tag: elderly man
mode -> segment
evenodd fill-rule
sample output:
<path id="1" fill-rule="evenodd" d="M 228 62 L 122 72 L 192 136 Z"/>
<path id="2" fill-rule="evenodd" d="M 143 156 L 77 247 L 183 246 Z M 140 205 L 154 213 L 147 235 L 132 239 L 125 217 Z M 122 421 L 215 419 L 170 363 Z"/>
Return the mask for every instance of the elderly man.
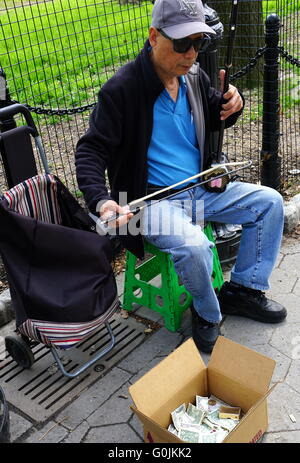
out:
<path id="1" fill-rule="evenodd" d="M 221 120 L 226 120 L 226 128 L 235 123 L 243 108 L 243 98 L 236 88 L 232 85 L 222 100 L 222 93 L 211 87 L 209 78 L 195 61 L 199 52 L 214 31 L 206 25 L 201 1 L 155 0 L 149 36 L 143 49 L 136 59 L 122 67 L 101 89 L 98 103 L 91 116 L 89 130 L 78 142 L 76 160 L 78 182 L 90 210 L 105 220 L 112 212 L 122 214 L 115 224 L 122 228 L 134 217 L 128 207 L 119 203 L 120 192 L 126 192 L 128 202 L 191 177 L 209 166 L 211 162 L 208 144 L 209 132 L 218 130 Z M 171 254 L 176 271 L 193 298 L 192 313 L 192 328 L 193 338 L 199 350 L 210 353 L 219 334 L 219 325 L 223 314 L 240 315 L 264 322 L 277 323 L 286 317 L 286 308 L 266 297 L 263 291 L 269 288 L 268 279 L 273 269 L 280 246 L 283 226 L 283 204 L 281 196 L 271 188 L 240 182 L 231 182 L 223 193 L 211 192 L 199 185 L 184 192 L 182 187 L 174 190 L 176 196 L 149 205 L 145 210 L 142 222 L 142 233 L 135 237 L 129 233 L 121 237 L 125 246 L 139 257 L 143 256 L 143 239 L 147 239 L 163 251 Z M 213 245 L 206 237 L 199 222 L 199 204 L 204 204 L 204 220 L 241 224 L 243 229 L 236 263 L 231 273 L 231 281 L 225 283 L 217 297 L 211 283 L 213 255 L 211 249 Z M 111 189 L 109 194 L 106 186 L 105 173 L 106 168 Z M 224 78 L 224 71 L 220 72 L 221 85 Z M 177 226 L 175 233 L 172 224 Z"/>

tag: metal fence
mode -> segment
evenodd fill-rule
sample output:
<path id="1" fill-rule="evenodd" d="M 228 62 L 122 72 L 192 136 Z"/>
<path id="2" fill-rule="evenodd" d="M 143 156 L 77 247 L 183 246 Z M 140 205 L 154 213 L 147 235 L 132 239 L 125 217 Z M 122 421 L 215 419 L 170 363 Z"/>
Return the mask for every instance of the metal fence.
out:
<path id="1" fill-rule="evenodd" d="M 137 55 L 147 37 L 151 19 L 152 1 L 86 0 L 5 0 L 0 2 L 0 67 L 5 71 L 10 98 L 28 106 L 35 117 L 42 137 L 51 170 L 63 180 L 71 191 L 78 193 L 75 176 L 74 153 L 77 140 L 86 129 L 90 112 L 96 101 L 99 88 L 123 64 Z M 280 44 L 294 58 L 299 57 L 299 18 L 300 0 L 240 1 L 235 52 L 232 71 L 235 76 L 234 84 L 243 90 L 247 102 L 243 116 L 235 127 L 227 131 L 224 147 L 232 160 L 246 159 L 250 157 L 253 161 L 253 170 L 245 174 L 245 179 L 255 182 L 260 180 L 262 139 L 263 103 L 263 57 L 256 59 L 257 50 L 264 46 L 264 22 L 269 13 L 278 13 L 283 25 L 280 32 Z M 300 98 L 299 63 L 298 59 L 284 59 L 281 52 L 279 80 L 280 84 L 280 135 L 279 154 L 282 158 L 281 181 L 284 190 L 298 177 L 300 168 L 300 125 L 299 103 Z M 218 44 L 220 68 L 222 66 L 231 0 L 221 1 L 208 1 L 207 6 L 215 9 L 224 25 L 224 33 Z M 3 167 L 0 173 L 0 184 L 5 185 Z"/>
<path id="2" fill-rule="evenodd" d="M 235 127 L 228 130 L 225 144 L 225 148 L 233 159 L 253 159 L 252 171 L 246 179 L 252 181 L 260 181 L 264 175 L 262 171 L 263 145 L 276 144 L 276 132 L 272 133 L 272 123 L 268 128 L 268 121 L 274 119 L 274 115 L 270 111 L 278 113 L 279 148 L 278 155 L 281 160 L 280 175 L 280 188 L 283 193 L 292 185 L 299 186 L 300 174 L 300 112 L 299 108 L 300 94 L 299 46 L 300 42 L 299 32 L 300 2 L 289 0 L 285 1 L 281 0 L 276 1 L 242 0 L 239 6 L 238 20 L 232 71 L 233 78 L 232 83 L 242 89 L 246 100 L 246 106 L 243 116 Z M 269 101 L 274 97 L 268 89 L 272 87 L 274 78 L 264 74 L 266 43 L 266 20 L 272 14 L 277 14 L 280 20 L 279 40 L 277 53 L 279 65 L 278 67 L 279 101 Z M 219 65 L 222 66 L 223 58 L 225 51 L 228 29 L 230 1 L 208 1 L 209 5 L 216 9 L 224 26 L 223 40 L 219 41 Z M 264 131 L 269 131 L 270 143 L 265 143 L 263 137 Z M 276 58 L 272 64 L 275 68 Z"/>

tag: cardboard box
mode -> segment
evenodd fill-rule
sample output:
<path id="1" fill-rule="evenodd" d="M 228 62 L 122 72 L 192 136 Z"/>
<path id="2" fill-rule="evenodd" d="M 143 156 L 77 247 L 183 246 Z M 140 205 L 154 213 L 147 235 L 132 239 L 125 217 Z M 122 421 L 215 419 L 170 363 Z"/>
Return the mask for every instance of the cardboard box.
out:
<path id="1" fill-rule="evenodd" d="M 219 336 L 212 353 L 207 368 L 204 363 L 192 339 L 188 340 L 130 387 L 129 391 L 135 404 L 131 409 L 138 415 L 144 426 L 144 442 L 167 443 L 183 443 L 178 437 L 166 430 L 171 422 L 171 412 L 183 403 L 195 403 L 195 395 L 205 396 L 214 395 L 230 405 L 240 407 L 244 415 L 239 423 L 227 436 L 223 442 L 232 443 L 242 443 L 255 442 L 261 438 L 268 426 L 267 397 L 271 391 L 269 387 L 275 365 L 275 361 L 250 349 L 223 337 Z"/>

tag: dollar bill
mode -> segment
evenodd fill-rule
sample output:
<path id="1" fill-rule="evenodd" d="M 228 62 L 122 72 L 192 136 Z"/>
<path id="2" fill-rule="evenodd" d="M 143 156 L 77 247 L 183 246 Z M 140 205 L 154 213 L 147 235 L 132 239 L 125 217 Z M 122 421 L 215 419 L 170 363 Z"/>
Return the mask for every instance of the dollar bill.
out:
<path id="1" fill-rule="evenodd" d="M 208 416 L 207 418 L 206 416 L 207 421 L 218 427 L 228 431 L 230 431 L 238 424 L 239 420 L 234 420 L 230 418 L 219 418 L 218 413 L 218 411 L 216 411 Z"/>
<path id="2" fill-rule="evenodd" d="M 176 429 L 173 424 L 170 424 L 168 428 L 168 431 L 177 436 L 178 435 L 178 431 Z"/>
<path id="3" fill-rule="evenodd" d="M 180 415 L 180 420 L 181 426 L 185 425 L 189 425 L 193 424 L 193 420 L 191 416 L 186 412 L 184 412 L 184 413 Z"/>
<path id="4" fill-rule="evenodd" d="M 205 417 L 203 421 L 203 425 L 204 424 L 209 428 L 212 430 L 218 430 L 219 428 L 219 426 L 215 423 L 211 421 L 208 417 Z"/>
<path id="5" fill-rule="evenodd" d="M 209 398 L 196 395 L 196 405 L 189 403 L 187 409 L 184 403 L 175 409 L 171 414 L 173 420 L 173 424 L 170 424 L 168 430 L 179 437 L 183 441 L 194 443 L 218 443 L 222 442 L 232 429 L 238 424 L 239 420 L 234 420 L 230 418 L 219 418 L 219 410 L 222 405 L 229 406 L 226 403 L 212 395 Z"/>
<path id="6" fill-rule="evenodd" d="M 181 426 L 181 418 L 186 411 L 186 408 L 185 403 L 183 403 L 172 412 L 171 414 L 173 422 L 174 425 L 178 432 L 180 430 Z"/>
<path id="7" fill-rule="evenodd" d="M 213 396 L 210 396 L 208 400 L 208 413 L 211 414 L 219 410 L 222 404 L 221 403 L 218 399 Z"/>
<path id="8" fill-rule="evenodd" d="M 201 441 L 201 433 L 199 430 L 195 429 L 188 428 L 182 427 L 179 432 L 178 435 L 179 438 L 184 441 L 192 443 L 200 443 Z"/>
<path id="9" fill-rule="evenodd" d="M 208 399 L 208 414 L 210 415 L 216 413 L 214 412 L 219 412 L 220 408 L 223 406 L 227 407 L 231 407 L 231 405 L 230 405 L 225 402 L 222 401 L 224 400 L 219 399 L 213 395 L 211 395 Z"/>
<path id="10" fill-rule="evenodd" d="M 217 411 L 211 412 L 211 413 L 207 415 L 207 418 L 212 421 L 220 419 L 219 418 L 219 410 L 215 410 Z"/>
<path id="11" fill-rule="evenodd" d="M 224 402 L 220 399 L 212 395 L 208 398 L 208 413 L 209 415 L 217 411 L 222 407 L 220 406 L 232 406 Z"/>
<path id="12" fill-rule="evenodd" d="M 196 406 L 197 408 L 206 412 L 208 412 L 209 408 L 208 407 L 208 402 L 209 398 L 207 397 L 196 395 Z"/>
<path id="13" fill-rule="evenodd" d="M 202 433 L 201 436 L 201 443 L 216 443 L 217 435 L 217 433 L 215 432 L 210 432 L 206 433 Z"/>
<path id="14" fill-rule="evenodd" d="M 221 430 L 216 431 L 216 443 L 221 443 L 229 433 L 230 432 L 223 429 L 219 429 Z"/>
<path id="15" fill-rule="evenodd" d="M 224 429 L 229 431 L 229 432 L 236 427 L 239 422 L 239 420 L 234 420 L 229 418 L 227 419 L 220 419 L 220 427 L 222 427 Z"/>
<path id="16" fill-rule="evenodd" d="M 193 404 L 189 403 L 187 410 L 187 415 L 190 417 L 192 422 L 196 424 L 201 424 L 206 414 L 204 410 L 200 409 L 199 409 L 195 406 Z"/>

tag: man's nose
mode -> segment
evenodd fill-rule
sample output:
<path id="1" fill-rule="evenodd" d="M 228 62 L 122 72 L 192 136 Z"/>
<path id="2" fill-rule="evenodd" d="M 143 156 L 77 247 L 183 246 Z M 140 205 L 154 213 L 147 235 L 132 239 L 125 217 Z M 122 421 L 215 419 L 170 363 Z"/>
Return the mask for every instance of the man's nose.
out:
<path id="1" fill-rule="evenodd" d="M 184 55 L 187 58 L 191 58 L 196 59 L 196 58 L 198 54 L 198 52 L 196 52 L 193 46 L 193 45 L 189 48 L 190 49 L 186 51 Z"/>

